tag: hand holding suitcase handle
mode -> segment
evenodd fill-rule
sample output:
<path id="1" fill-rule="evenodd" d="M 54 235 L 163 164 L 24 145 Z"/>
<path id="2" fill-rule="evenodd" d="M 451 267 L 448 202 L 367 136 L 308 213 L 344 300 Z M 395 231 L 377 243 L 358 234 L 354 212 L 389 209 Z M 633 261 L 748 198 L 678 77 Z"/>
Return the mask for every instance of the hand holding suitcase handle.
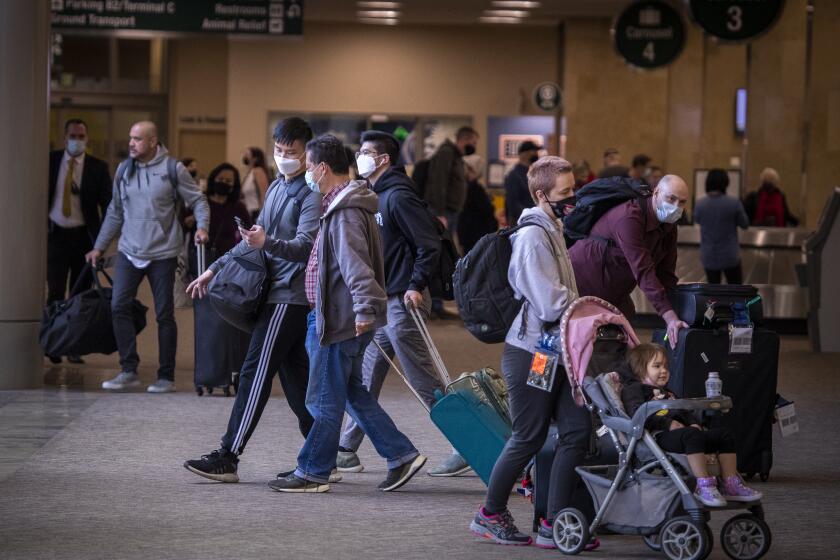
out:
<path id="1" fill-rule="evenodd" d="M 682 329 L 688 328 L 688 325 L 678 317 L 675 311 L 669 310 L 663 315 L 663 319 L 666 321 L 667 327 L 667 332 L 665 340 L 668 341 L 672 349 L 674 349 L 679 339 L 679 330 Z"/>

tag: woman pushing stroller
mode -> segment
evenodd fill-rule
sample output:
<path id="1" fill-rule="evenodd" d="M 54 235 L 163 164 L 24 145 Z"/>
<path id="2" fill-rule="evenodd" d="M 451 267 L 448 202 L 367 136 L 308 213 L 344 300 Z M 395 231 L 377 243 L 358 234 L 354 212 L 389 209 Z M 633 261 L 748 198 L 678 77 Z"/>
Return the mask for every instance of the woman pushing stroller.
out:
<path id="1" fill-rule="evenodd" d="M 725 428 L 703 429 L 691 412 L 677 410 L 663 410 L 647 419 L 645 428 L 652 433 L 659 446 L 666 451 L 686 454 L 692 473 L 698 482 L 694 494 L 700 502 L 709 507 L 725 507 L 728 501 L 751 502 L 761 500 L 762 494 L 746 486 L 738 474 L 735 441 L 732 432 Z M 619 372 L 622 378 L 621 398 L 627 414 L 631 417 L 641 405 L 650 400 L 673 399 L 674 395 L 665 389 L 670 377 L 665 349 L 655 344 L 641 344 L 627 352 L 627 363 Z M 722 476 L 720 480 L 708 473 L 706 453 L 717 453 Z"/>
<path id="2" fill-rule="evenodd" d="M 526 465 L 543 446 L 552 420 L 557 420 L 559 438 L 551 470 L 548 498 L 548 520 L 542 522 L 537 538 L 537 546 L 554 549 L 551 522 L 556 512 L 568 506 L 578 478 L 574 470 L 581 462 L 586 452 L 591 426 L 589 411 L 575 404 L 566 374 L 555 353 L 541 347 L 546 331 L 559 321 L 567 307 L 577 296 L 575 278 L 565 245 L 560 217 L 573 192 L 575 181 L 571 165 L 563 158 L 548 156 L 537 160 L 528 171 L 528 187 L 536 207 L 524 211 L 518 223 L 520 227 L 511 237 L 512 253 L 507 277 L 517 297 L 523 304 L 507 335 L 502 360 L 502 372 L 507 383 L 512 422 L 512 434 L 497 461 L 490 477 L 485 504 L 477 512 L 470 526 L 472 533 L 506 545 L 530 545 L 531 537 L 517 530 L 507 506 L 511 491 Z M 544 374 L 535 379 L 531 372 L 536 367 Z"/>

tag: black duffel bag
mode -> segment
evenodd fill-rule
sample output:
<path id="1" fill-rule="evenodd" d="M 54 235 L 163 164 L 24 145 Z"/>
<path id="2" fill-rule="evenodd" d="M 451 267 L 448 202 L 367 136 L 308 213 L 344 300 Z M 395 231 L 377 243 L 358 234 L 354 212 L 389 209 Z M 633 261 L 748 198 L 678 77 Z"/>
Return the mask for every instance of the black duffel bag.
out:
<path id="1" fill-rule="evenodd" d="M 755 286 L 747 285 L 691 283 L 687 284 L 678 284 L 668 295 L 674 310 L 681 319 L 693 328 L 714 328 L 737 321 L 737 315 L 745 310 L 749 317 L 750 322 L 756 325 L 762 324 L 763 316 L 762 301 Z"/>
<path id="2" fill-rule="evenodd" d="M 269 291 L 271 280 L 265 255 L 263 249 L 250 249 L 239 255 L 232 256 L 225 265 L 213 278 L 208 288 L 208 297 L 219 316 L 232 325 L 248 333 L 253 332 L 256 321 Z"/>
<path id="3" fill-rule="evenodd" d="M 40 328 L 39 341 L 44 353 L 51 356 L 102 354 L 110 354 L 118 350 L 113 328 L 111 309 L 112 289 L 113 281 L 105 271 L 87 264 L 80 274 L 67 300 L 52 303 L 45 308 Z M 135 299 L 132 304 L 132 313 L 135 330 L 138 334 L 145 328 L 147 307 Z M 97 275 L 100 271 L 109 282 L 109 287 L 103 287 Z M 94 287 L 86 289 L 82 288 L 89 280 L 90 274 L 93 278 Z"/>

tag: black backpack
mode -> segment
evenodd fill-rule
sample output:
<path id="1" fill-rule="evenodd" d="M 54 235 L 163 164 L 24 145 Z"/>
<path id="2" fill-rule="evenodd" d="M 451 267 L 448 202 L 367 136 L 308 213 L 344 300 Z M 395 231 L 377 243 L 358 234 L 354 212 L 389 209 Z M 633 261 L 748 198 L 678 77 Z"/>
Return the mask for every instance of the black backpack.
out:
<path id="1" fill-rule="evenodd" d="M 426 207 L 428 216 L 435 226 L 441 245 L 437 266 L 429 281 L 429 289 L 432 297 L 450 301 L 455 298 L 453 278 L 460 255 L 449 231 L 435 215 Z"/>
<path id="2" fill-rule="evenodd" d="M 523 303 L 514 297 L 514 291 L 508 280 L 508 273 L 512 252 L 511 235 L 523 227 L 534 226 L 544 229 L 539 224 L 526 223 L 485 235 L 476 244 L 457 264 L 453 279 L 455 298 L 462 318 L 468 331 L 481 341 L 490 344 L 503 342 Z"/>
<path id="3" fill-rule="evenodd" d="M 653 193 L 648 186 L 636 180 L 626 177 L 616 176 L 594 180 L 577 191 L 575 208 L 563 218 L 564 231 L 567 247 L 571 247 L 576 241 L 588 237 L 593 226 L 605 213 L 614 207 L 629 200 L 635 199 L 641 201 L 650 197 Z M 647 212 L 643 212 L 644 219 L 647 220 Z"/>
<path id="4" fill-rule="evenodd" d="M 266 299 L 271 285 L 271 275 L 268 261 L 262 249 L 250 249 L 239 255 L 233 256 L 211 281 L 208 291 L 208 297 L 219 316 L 232 325 L 246 332 L 252 332 L 259 314 Z M 289 191 L 276 216 L 281 220 L 289 202 L 294 201 L 296 207 L 300 210 L 305 199 L 311 192 L 305 184 L 301 184 L 296 192 Z"/>
<path id="5" fill-rule="evenodd" d="M 427 183 L 429 166 L 430 159 L 423 159 L 418 161 L 417 161 L 412 172 L 411 178 L 415 185 L 417 194 L 419 195 L 421 199 L 425 199 L 426 183 Z"/>

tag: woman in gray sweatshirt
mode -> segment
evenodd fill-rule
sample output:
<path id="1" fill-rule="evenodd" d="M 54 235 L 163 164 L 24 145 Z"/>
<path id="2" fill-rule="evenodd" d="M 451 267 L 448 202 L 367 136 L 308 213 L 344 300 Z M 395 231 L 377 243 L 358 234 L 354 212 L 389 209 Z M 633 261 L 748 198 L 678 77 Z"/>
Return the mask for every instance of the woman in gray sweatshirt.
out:
<path id="1" fill-rule="evenodd" d="M 575 405 L 564 368 L 559 363 L 550 386 L 541 389 L 527 383 L 535 352 L 545 331 L 553 332 L 567 307 L 577 296 L 577 287 L 563 236 L 561 217 L 565 206 L 572 201 L 575 182 L 571 164 L 560 157 L 546 156 L 534 163 L 528 171 L 528 189 L 537 206 L 523 211 L 518 223 L 522 227 L 511 236 L 512 254 L 508 272 L 508 278 L 516 297 L 523 300 L 522 308 L 508 332 L 502 359 L 502 371 L 507 384 L 513 425 L 512 434 L 496 463 L 489 482 L 485 505 L 480 508 L 471 524 L 471 529 L 475 534 L 492 539 L 501 544 L 526 545 L 531 543 L 530 537 L 518 531 L 507 508 L 507 503 L 512 489 L 525 466 L 544 444 L 552 420 L 557 420 L 559 438 L 551 474 L 548 496 L 549 519 L 543 522 L 537 537 L 537 546 L 554 548 L 550 525 L 554 515 L 569 504 L 576 479 L 574 469 L 583 457 L 591 428 L 588 411 Z"/>

